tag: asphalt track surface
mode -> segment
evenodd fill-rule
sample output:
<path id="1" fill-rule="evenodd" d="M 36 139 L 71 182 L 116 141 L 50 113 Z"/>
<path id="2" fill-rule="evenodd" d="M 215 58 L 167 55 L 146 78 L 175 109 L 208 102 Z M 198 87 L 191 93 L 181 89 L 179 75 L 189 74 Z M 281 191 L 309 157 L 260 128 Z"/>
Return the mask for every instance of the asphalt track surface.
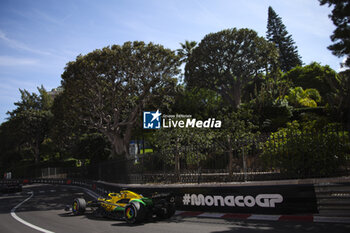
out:
<path id="1" fill-rule="evenodd" d="M 103 218 L 96 218 L 92 214 L 88 214 L 81 216 L 74 216 L 64 211 L 65 206 L 70 204 L 75 197 L 83 196 L 87 199 L 93 199 L 79 187 L 47 185 L 28 185 L 23 188 L 23 192 L 12 194 L 0 194 L 0 232 L 9 233 L 40 232 L 15 219 L 20 219 L 47 232 L 60 232 L 69 233 L 86 232 L 99 233 L 118 232 L 127 233 L 131 232 L 144 233 L 189 233 L 193 232 L 204 233 L 208 232 L 217 233 L 240 232 L 246 233 L 251 232 L 325 232 L 339 233 L 337 232 L 350 232 L 350 224 L 336 223 L 289 222 L 283 222 L 244 220 L 233 220 L 191 217 L 175 216 L 168 220 L 163 221 L 153 220 L 137 225 L 130 225 L 121 220 L 120 221 Z M 17 205 L 19 207 L 14 210 Z M 15 212 L 11 214 L 11 210 Z"/>

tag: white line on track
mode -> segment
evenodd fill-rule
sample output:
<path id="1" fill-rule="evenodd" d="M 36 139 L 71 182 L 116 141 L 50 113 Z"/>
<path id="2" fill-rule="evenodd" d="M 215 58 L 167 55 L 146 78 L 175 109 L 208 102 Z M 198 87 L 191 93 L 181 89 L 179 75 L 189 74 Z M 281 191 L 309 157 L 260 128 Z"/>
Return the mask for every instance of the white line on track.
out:
<path id="1" fill-rule="evenodd" d="M 12 208 L 11 212 L 11 216 L 18 221 L 25 225 L 41 232 L 48 233 L 54 233 L 54 232 L 47 230 L 32 224 L 24 220 L 17 216 L 15 212 L 17 208 L 18 208 L 23 204 L 33 197 L 33 192 L 31 192 L 30 196 L 26 199 Z"/>

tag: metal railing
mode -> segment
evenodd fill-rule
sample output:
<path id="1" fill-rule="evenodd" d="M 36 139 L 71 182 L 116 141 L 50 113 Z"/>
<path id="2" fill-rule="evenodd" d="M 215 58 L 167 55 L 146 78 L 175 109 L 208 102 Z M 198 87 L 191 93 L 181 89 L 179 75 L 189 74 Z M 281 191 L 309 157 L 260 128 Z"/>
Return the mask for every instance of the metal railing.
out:
<path id="1" fill-rule="evenodd" d="M 350 183 L 321 183 L 314 185 L 317 199 L 318 210 L 320 215 L 329 216 L 350 216 Z"/>
<path id="2" fill-rule="evenodd" d="M 195 183 L 249 181 L 260 180 L 294 179 L 307 178 L 332 177 L 350 175 L 350 145 L 348 132 L 340 129 L 324 129 L 326 130 L 308 132 L 288 131 L 267 135 L 259 135 L 237 140 L 230 140 L 229 144 L 218 141 L 209 147 L 204 147 L 200 145 L 178 145 L 176 151 L 165 148 L 154 149 L 154 153 L 139 154 L 127 159 L 120 159 L 110 160 L 77 168 L 62 168 L 54 170 L 63 177 L 84 178 L 122 183 Z M 51 174 L 44 174 L 42 170 L 26 172 L 21 168 L 22 174 L 27 177 L 31 174 L 31 177 L 44 177 Z"/>

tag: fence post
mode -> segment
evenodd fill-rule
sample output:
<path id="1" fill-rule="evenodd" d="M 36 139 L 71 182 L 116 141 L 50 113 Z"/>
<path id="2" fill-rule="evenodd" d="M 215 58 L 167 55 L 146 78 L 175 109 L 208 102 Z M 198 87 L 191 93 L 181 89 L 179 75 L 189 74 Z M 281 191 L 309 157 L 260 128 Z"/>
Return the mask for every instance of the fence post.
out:
<path id="1" fill-rule="evenodd" d="M 180 181 L 180 161 L 179 150 L 180 152 L 179 147 L 179 139 L 178 137 L 176 145 L 175 158 L 175 173 L 177 177 L 177 180 Z"/>
<path id="2" fill-rule="evenodd" d="M 201 168 L 199 158 L 198 152 L 199 154 L 198 150 L 199 151 L 197 147 L 196 149 L 197 164 L 197 171 L 198 175 L 197 179 L 197 183 L 200 184 L 201 174 Z"/>
<path id="3" fill-rule="evenodd" d="M 231 139 L 229 135 L 228 137 L 228 141 L 229 149 L 228 154 L 229 152 L 229 161 L 228 168 L 229 176 L 231 177 L 233 174 L 233 169 L 232 165 L 233 161 L 233 150 L 231 142 Z"/>
<path id="4" fill-rule="evenodd" d="M 246 165 L 245 154 L 244 146 L 243 144 L 242 150 L 242 154 L 243 166 L 244 180 L 246 183 L 247 179 L 247 169 Z"/>

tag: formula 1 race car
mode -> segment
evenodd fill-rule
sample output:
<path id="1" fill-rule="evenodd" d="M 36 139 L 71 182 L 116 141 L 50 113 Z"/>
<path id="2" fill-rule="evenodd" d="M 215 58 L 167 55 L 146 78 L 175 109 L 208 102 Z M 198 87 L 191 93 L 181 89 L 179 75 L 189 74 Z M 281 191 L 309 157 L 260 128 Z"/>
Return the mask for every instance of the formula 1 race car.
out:
<path id="1" fill-rule="evenodd" d="M 152 194 L 151 197 L 146 197 L 128 190 L 124 190 L 119 193 L 109 193 L 107 198 L 99 198 L 96 200 L 87 202 L 84 198 L 78 198 L 74 199 L 72 206 L 65 209 L 67 211 L 71 210 L 74 215 L 79 215 L 84 214 L 87 208 L 90 208 L 95 216 L 100 217 L 106 217 L 116 219 L 125 219 L 127 223 L 138 223 L 150 218 L 157 217 L 161 219 L 169 218 L 175 214 L 175 197 L 169 193 L 160 194 L 156 193 Z"/>

